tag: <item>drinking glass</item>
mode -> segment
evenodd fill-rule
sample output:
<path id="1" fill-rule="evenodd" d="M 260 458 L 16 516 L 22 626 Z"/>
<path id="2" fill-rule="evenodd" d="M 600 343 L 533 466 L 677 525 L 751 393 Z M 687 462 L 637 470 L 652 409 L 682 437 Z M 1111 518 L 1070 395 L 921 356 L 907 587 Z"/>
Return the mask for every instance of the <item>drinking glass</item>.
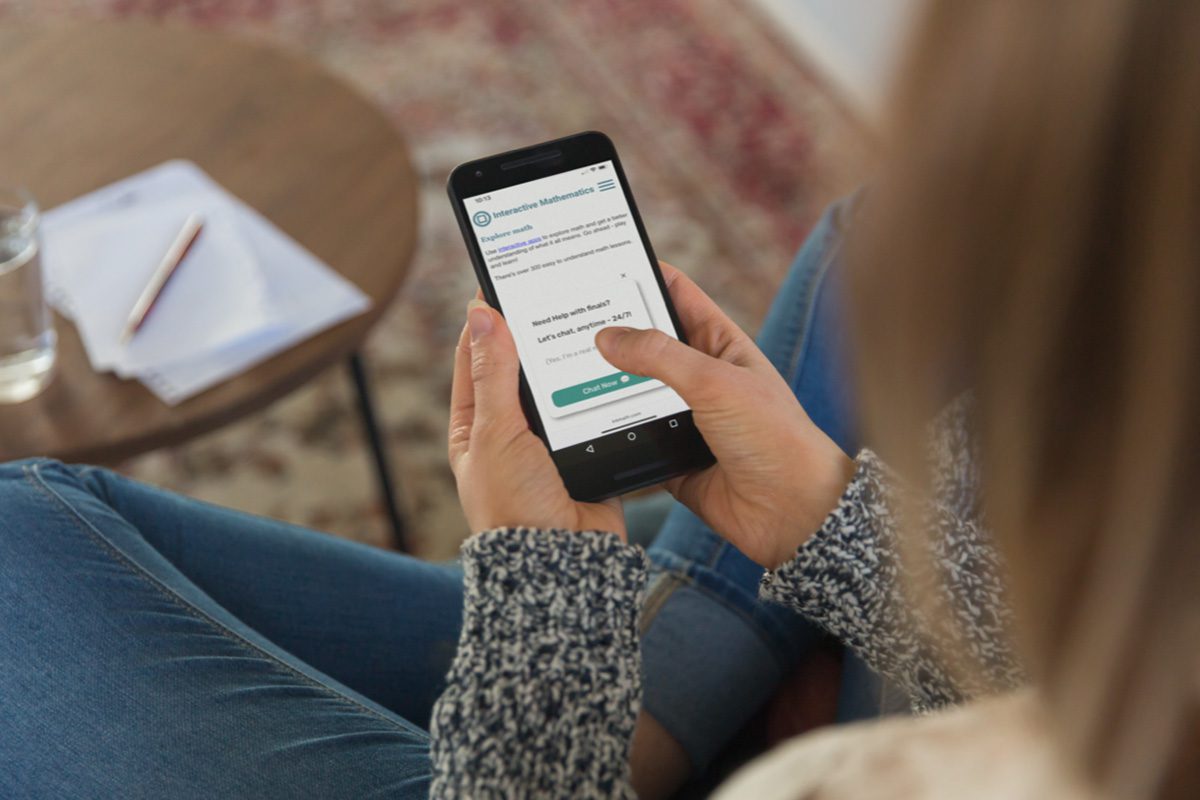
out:
<path id="1" fill-rule="evenodd" d="M 40 217 L 38 208 L 30 193 L 20 188 L 0 185 L 0 403 L 17 403 L 31 398 L 38 394 L 50 380 L 55 360 L 56 338 L 51 315 L 45 301 L 39 237 Z"/>

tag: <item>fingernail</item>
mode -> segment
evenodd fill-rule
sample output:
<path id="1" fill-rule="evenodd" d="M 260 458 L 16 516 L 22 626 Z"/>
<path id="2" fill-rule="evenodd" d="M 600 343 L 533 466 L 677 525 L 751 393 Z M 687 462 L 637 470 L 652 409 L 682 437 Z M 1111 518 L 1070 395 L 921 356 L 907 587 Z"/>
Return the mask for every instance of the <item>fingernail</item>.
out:
<path id="1" fill-rule="evenodd" d="M 475 342 L 492 332 L 493 322 L 490 307 L 480 299 L 471 299 L 468 304 L 468 325 L 472 342 Z"/>
<path id="2" fill-rule="evenodd" d="M 598 336 L 602 334 L 608 341 L 610 347 L 616 345 L 622 337 L 634 329 L 623 326 L 613 326 L 601 330 Z"/>

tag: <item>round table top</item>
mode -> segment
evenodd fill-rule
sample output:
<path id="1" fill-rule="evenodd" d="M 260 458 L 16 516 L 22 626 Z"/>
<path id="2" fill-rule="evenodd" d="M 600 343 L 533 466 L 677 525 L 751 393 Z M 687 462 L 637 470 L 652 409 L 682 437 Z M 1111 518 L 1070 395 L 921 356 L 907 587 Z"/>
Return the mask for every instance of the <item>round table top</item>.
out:
<path id="1" fill-rule="evenodd" d="M 0 406 L 0 460 L 41 454 L 73 461 L 110 462 L 185 440 L 229 422 L 283 396 L 356 349 L 400 288 L 415 244 L 417 183 L 404 143 L 389 121 L 361 95 L 308 59 L 210 32 L 151 23 L 91 23 L 42 29 L 0 27 L 0 85 L 5 89 L 0 121 L 0 181 L 27 186 L 45 209 L 172 158 L 188 158 L 369 295 L 372 308 L 175 407 L 167 407 L 138 382 L 92 371 L 74 325 L 58 317 L 59 351 L 55 378 L 40 396 L 20 404 Z"/>

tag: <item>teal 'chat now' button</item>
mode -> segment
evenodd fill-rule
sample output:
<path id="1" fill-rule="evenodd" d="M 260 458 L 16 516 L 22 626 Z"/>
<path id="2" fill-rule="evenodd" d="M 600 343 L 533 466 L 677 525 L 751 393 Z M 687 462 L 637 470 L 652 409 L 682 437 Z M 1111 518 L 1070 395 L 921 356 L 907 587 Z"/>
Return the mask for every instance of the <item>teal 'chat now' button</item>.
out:
<path id="1" fill-rule="evenodd" d="M 619 372 L 612 375 L 578 384 L 554 391 L 551 397 L 555 407 L 563 407 L 641 383 L 652 379 L 646 377 L 634 375 L 624 372 Z"/>

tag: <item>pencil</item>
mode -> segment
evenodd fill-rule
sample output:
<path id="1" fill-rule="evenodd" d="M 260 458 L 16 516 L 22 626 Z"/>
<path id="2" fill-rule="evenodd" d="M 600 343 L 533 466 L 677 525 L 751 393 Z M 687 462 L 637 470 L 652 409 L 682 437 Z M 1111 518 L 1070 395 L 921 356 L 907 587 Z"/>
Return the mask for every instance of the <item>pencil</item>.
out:
<path id="1" fill-rule="evenodd" d="M 155 270 L 131 311 L 120 339 L 122 345 L 128 344 L 143 325 L 171 279 L 176 273 L 185 258 L 198 238 L 203 228 L 203 218 L 199 215 L 191 213 L 185 221 L 182 228 Z"/>

